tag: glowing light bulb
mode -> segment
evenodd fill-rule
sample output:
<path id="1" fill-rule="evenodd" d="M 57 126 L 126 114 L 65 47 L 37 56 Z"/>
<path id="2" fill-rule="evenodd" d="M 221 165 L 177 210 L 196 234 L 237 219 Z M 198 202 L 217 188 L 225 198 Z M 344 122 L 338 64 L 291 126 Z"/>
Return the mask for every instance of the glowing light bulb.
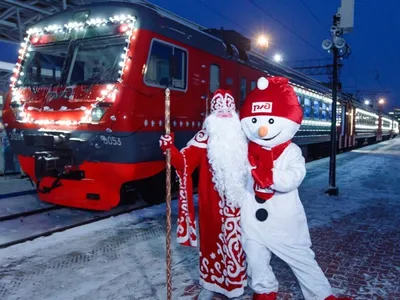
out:
<path id="1" fill-rule="evenodd" d="M 258 46 L 262 47 L 263 48 L 267 48 L 269 45 L 269 41 L 267 36 L 265 35 L 261 35 L 257 38 L 257 42 Z"/>

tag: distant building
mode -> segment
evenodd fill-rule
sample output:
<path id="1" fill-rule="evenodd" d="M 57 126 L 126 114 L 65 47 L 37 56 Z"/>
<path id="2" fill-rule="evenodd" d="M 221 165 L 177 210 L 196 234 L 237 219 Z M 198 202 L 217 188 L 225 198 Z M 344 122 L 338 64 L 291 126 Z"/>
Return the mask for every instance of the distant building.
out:
<path id="1" fill-rule="evenodd" d="M 389 112 L 389 116 L 390 115 L 394 117 L 399 121 L 400 121 L 400 108 L 394 108 L 392 112 Z"/>

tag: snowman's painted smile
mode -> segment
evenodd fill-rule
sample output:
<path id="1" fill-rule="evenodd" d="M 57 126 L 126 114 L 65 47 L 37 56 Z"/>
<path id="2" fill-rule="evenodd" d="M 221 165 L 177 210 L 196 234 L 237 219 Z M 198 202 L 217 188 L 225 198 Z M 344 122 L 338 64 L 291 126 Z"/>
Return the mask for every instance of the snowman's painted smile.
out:
<path id="1" fill-rule="evenodd" d="M 280 132 L 274 136 L 270 138 L 264 138 L 261 140 L 269 141 L 273 139 L 278 136 L 281 132 Z"/>

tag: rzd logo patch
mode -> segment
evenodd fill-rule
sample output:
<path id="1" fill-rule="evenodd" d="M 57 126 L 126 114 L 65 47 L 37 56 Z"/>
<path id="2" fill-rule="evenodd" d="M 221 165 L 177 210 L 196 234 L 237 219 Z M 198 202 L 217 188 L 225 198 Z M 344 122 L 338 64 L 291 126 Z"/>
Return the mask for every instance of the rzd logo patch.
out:
<path id="1" fill-rule="evenodd" d="M 252 113 L 271 113 L 272 111 L 272 102 L 256 102 L 252 103 Z"/>

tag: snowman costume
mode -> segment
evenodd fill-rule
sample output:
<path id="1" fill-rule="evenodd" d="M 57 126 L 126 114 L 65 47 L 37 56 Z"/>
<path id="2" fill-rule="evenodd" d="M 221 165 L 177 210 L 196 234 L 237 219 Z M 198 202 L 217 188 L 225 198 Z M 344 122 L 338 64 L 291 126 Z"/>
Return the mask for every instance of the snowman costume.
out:
<path id="1" fill-rule="evenodd" d="M 241 214 L 243 246 L 246 254 L 247 272 L 250 280 L 249 285 L 255 292 L 253 299 L 264 300 L 272 300 L 276 299 L 279 284 L 270 265 L 272 252 L 288 264 L 291 268 L 299 282 L 305 300 L 345 299 L 351 298 L 337 298 L 333 295 L 330 284 L 315 260 L 306 217 L 304 209 L 299 197 L 298 188 L 306 176 L 305 160 L 299 147 L 290 141 L 299 129 L 302 121 L 303 113 L 293 89 L 288 83 L 288 79 L 280 77 L 267 78 L 261 77 L 257 83 L 257 88 L 248 95 L 240 111 L 241 124 L 244 132 L 249 140 L 249 160 L 252 167 L 252 177 L 248 184 L 249 197 L 244 201 Z"/>

